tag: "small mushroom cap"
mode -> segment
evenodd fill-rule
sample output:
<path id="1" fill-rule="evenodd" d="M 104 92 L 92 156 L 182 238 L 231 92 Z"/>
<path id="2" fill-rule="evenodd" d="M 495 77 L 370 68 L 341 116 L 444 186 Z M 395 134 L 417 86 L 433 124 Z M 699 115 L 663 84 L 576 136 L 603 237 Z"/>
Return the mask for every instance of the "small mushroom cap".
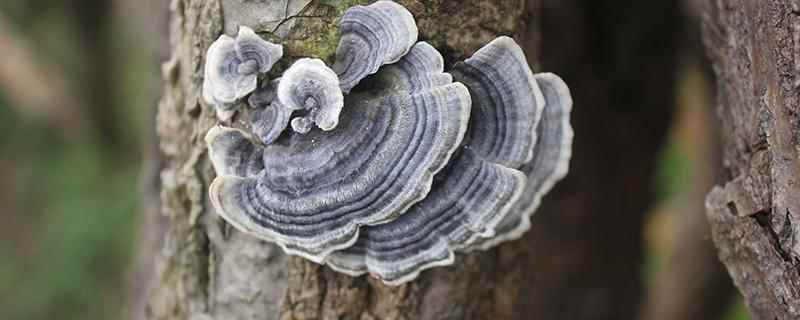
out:
<path id="1" fill-rule="evenodd" d="M 255 89 L 256 77 L 243 77 L 238 72 L 238 66 L 241 62 L 237 55 L 235 47 L 235 39 L 223 34 L 216 41 L 212 43 L 207 52 L 206 57 L 205 75 L 203 95 L 206 101 L 210 104 L 231 104 L 236 101 L 238 95 L 245 91 L 249 92 Z"/>
<path id="2" fill-rule="evenodd" d="M 377 72 L 382 65 L 394 63 L 404 56 L 417 41 L 418 31 L 413 15 L 403 6 L 391 1 L 378 1 L 368 6 L 353 6 L 345 12 L 340 23 L 341 37 L 336 54 L 336 59 L 333 68 L 339 76 L 342 90 L 347 93 L 366 77 Z"/>
<path id="3" fill-rule="evenodd" d="M 250 72 L 257 72 L 263 74 L 269 72 L 273 66 L 283 55 L 283 49 L 282 45 L 274 44 L 263 39 L 259 36 L 250 28 L 245 26 L 241 26 L 236 39 L 236 47 L 239 59 L 244 63 L 249 63 L 251 65 Z"/>
<path id="4" fill-rule="evenodd" d="M 302 134 L 306 134 L 310 132 L 313 128 L 313 121 L 308 118 L 304 117 L 299 117 L 291 120 L 291 125 L 293 130 L 298 133 Z"/>
<path id="5" fill-rule="evenodd" d="M 251 129 L 255 135 L 259 137 L 262 143 L 267 144 L 271 144 L 279 138 L 290 122 L 291 112 L 288 108 L 281 106 L 277 101 L 261 108 L 257 108 L 251 112 L 250 117 Z"/>
<path id="6" fill-rule="evenodd" d="M 452 72 L 455 80 L 466 84 L 470 91 L 473 101 L 471 128 L 468 134 L 469 145 L 488 160 L 516 169 L 531 159 L 536 137 L 535 129 L 540 117 L 544 102 L 544 98 L 529 66 L 523 51 L 513 39 L 504 36 L 496 39 L 477 51 L 473 56 L 463 62 L 456 63 Z"/>
<path id="7" fill-rule="evenodd" d="M 253 108 L 261 108 L 266 106 L 276 101 L 277 95 L 277 88 L 281 78 L 277 78 L 265 83 L 259 88 L 249 96 L 248 101 L 249 106 Z"/>
<path id="8" fill-rule="evenodd" d="M 251 143 L 247 134 L 240 130 L 218 126 L 214 126 L 207 134 L 205 138 L 207 145 L 215 147 L 209 149 L 209 155 L 216 172 L 219 175 L 243 177 L 252 176 L 256 175 L 263 170 L 263 166 L 262 155 L 256 146 Z"/>
<path id="9" fill-rule="evenodd" d="M 218 115 L 223 121 L 231 117 L 237 106 L 237 101 L 255 90 L 257 86 L 258 74 L 268 72 L 274 64 L 279 60 L 283 53 L 282 46 L 265 41 L 253 32 L 250 28 L 241 27 L 236 39 L 223 34 L 210 46 L 206 54 L 206 61 L 204 73 L 203 96 L 206 102 L 217 107 Z"/>
<path id="10" fill-rule="evenodd" d="M 468 86 L 473 104 L 468 141 L 443 171 L 438 173 L 430 194 L 397 219 L 378 225 L 362 227 L 358 241 L 351 247 L 333 253 L 327 261 L 335 270 L 352 275 L 368 273 L 391 285 L 397 285 L 412 280 L 424 269 L 453 263 L 454 251 L 469 248 L 473 242 L 493 237 L 498 224 L 506 218 L 524 190 L 527 178 L 518 168 L 532 157 L 531 152 L 536 140 L 536 128 L 541 116 L 544 98 L 521 50 L 510 38 L 504 37 L 490 43 L 465 62 L 456 65 L 454 77 Z M 422 66 L 435 65 L 441 67 L 442 63 L 431 55 L 430 46 L 418 45 L 397 64 L 382 68 L 378 75 L 403 74 L 405 70 L 421 70 Z M 408 82 L 394 81 L 412 87 L 419 83 L 431 83 L 438 79 L 435 72 Z"/>
<path id="11" fill-rule="evenodd" d="M 251 131 L 265 144 L 271 144 L 279 137 L 289 124 L 292 112 L 290 109 L 280 104 L 276 97 L 276 90 L 279 80 L 277 79 L 258 89 L 248 98 L 248 103 L 253 109 L 250 114 Z"/>
<path id="12" fill-rule="evenodd" d="M 542 73 L 534 75 L 545 97 L 546 103 L 541 120 L 537 129 L 538 138 L 531 161 L 523 165 L 521 169 L 528 177 L 528 182 L 523 194 L 515 204 L 511 212 L 496 228 L 496 236 L 489 238 L 484 238 L 476 242 L 472 249 L 486 250 L 502 242 L 519 238 L 530 228 L 530 217 L 538 207 L 543 196 L 559 181 L 568 173 L 569 161 L 571 157 L 571 147 L 574 134 L 570 122 L 570 114 L 573 104 L 569 89 L 562 79 L 551 73 Z"/>
<path id="13" fill-rule="evenodd" d="M 319 59 L 304 58 L 295 62 L 283 75 L 277 89 L 277 96 L 281 105 L 291 110 L 309 110 L 309 116 L 292 120 L 292 127 L 296 132 L 307 133 L 311 128 L 311 123 L 315 123 L 320 129 L 327 131 L 333 130 L 338 124 L 341 111 L 344 105 L 344 97 L 339 85 L 338 76 Z"/>
<path id="14" fill-rule="evenodd" d="M 332 131 L 315 130 L 304 135 L 296 134 L 283 135 L 263 150 L 263 170 L 256 176 L 221 175 L 213 182 L 209 192 L 212 203 L 221 215 L 239 229 L 280 245 L 289 253 L 299 255 L 316 262 L 322 262 L 330 252 L 348 247 L 357 239 L 359 226 L 379 224 L 394 219 L 428 194 L 435 173 L 443 168 L 464 137 L 469 117 L 470 99 L 467 87 L 459 83 L 439 84 L 410 91 L 405 84 L 423 82 L 392 76 L 379 75 L 379 85 L 368 91 L 348 95 L 337 129 Z M 421 77 L 441 71 L 412 68 L 408 76 Z M 216 168 L 228 165 L 223 157 L 212 157 Z M 218 146 L 212 143 L 208 145 L 214 155 Z M 222 168 L 217 171 L 230 173 L 231 169 Z"/>

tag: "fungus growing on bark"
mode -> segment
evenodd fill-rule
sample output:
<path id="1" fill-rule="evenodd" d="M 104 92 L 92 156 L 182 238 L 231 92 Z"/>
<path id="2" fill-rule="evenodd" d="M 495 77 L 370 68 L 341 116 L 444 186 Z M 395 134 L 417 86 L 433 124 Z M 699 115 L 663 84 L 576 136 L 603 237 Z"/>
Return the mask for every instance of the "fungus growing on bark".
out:
<path id="1" fill-rule="evenodd" d="M 535 78 L 526 61 L 521 48 L 511 38 L 501 37 L 482 48 L 464 62 L 455 64 L 454 78 L 468 85 L 472 102 L 472 115 L 465 145 L 442 172 L 438 173 L 430 194 L 395 220 L 380 225 L 363 227 L 357 242 L 352 246 L 332 254 L 328 261 L 334 269 L 353 275 L 368 273 L 381 279 L 388 284 L 395 285 L 414 279 L 420 271 L 429 268 L 454 263 L 454 250 L 467 249 L 477 240 L 485 238 L 491 239 L 495 234 L 495 227 L 509 215 L 526 186 L 526 175 L 516 168 L 531 160 L 538 128 L 551 128 L 538 125 L 545 101 Z M 407 58 L 420 56 L 416 47 L 398 65 L 412 65 L 411 70 L 429 65 L 419 61 L 434 61 L 438 59 Z M 441 60 L 441 56 L 433 49 L 434 54 Z"/>
<path id="2" fill-rule="evenodd" d="M 396 62 L 404 56 L 417 41 L 418 31 L 413 15 L 404 7 L 391 1 L 379 1 L 367 6 L 355 6 L 348 9 L 343 16 L 340 23 L 341 36 L 333 68 L 340 77 L 342 91 L 347 93 L 368 75 L 373 74 L 383 65 Z"/>
<path id="3" fill-rule="evenodd" d="M 353 276 L 369 273 L 390 285 L 398 285 L 414 279 L 423 270 L 437 266 L 451 265 L 454 261 L 454 250 L 462 249 L 479 237 L 491 237 L 497 224 L 518 198 L 525 185 L 525 175 L 517 170 L 484 160 L 471 149 L 462 148 L 445 170 L 441 171 L 427 197 L 394 220 L 381 225 L 362 227 L 358 240 L 353 246 L 334 253 L 327 259 L 330 266 L 336 270 Z"/>
<path id="4" fill-rule="evenodd" d="M 215 147 L 209 150 L 209 156 L 216 173 L 220 176 L 237 176 L 241 177 L 254 176 L 263 170 L 263 163 L 261 159 L 262 155 L 256 146 L 252 144 L 246 134 L 240 130 L 218 126 L 214 126 L 207 134 L 205 138 L 207 145 Z"/>
<path id="5" fill-rule="evenodd" d="M 210 158 L 218 175 L 208 191 L 216 211 L 237 229 L 280 245 L 284 250 L 351 275 L 370 274 L 393 286 L 412 280 L 425 269 L 454 263 L 455 252 L 488 248 L 521 235 L 529 228 L 529 218 L 547 191 L 566 174 L 572 139 L 569 117 L 572 101 L 566 85 L 555 74 L 533 74 L 522 50 L 511 37 L 499 37 L 476 52 L 470 59 L 454 64 L 451 74 L 444 72 L 444 58 L 427 42 L 416 43 L 417 29 L 412 15 L 403 7 L 387 0 L 352 8 L 342 17 L 340 44 L 332 70 L 318 59 L 298 59 L 280 78 L 264 84 L 249 97 L 251 132 L 261 143 L 254 143 L 245 131 L 217 126 L 206 135 Z M 223 90 L 225 101 L 242 98 L 251 84 L 238 75 L 256 70 L 237 55 L 235 41 L 221 37 L 209 50 L 208 60 L 228 67 L 217 70 L 234 93 Z M 224 53 L 234 47 L 233 54 L 212 56 L 212 49 Z M 210 85 L 209 94 L 224 86 Z M 360 81 L 365 84 L 351 91 Z"/>
<path id="6" fill-rule="evenodd" d="M 239 30 L 237 37 L 233 38 L 227 35 L 221 35 L 209 48 L 206 55 L 203 89 L 203 97 L 206 102 L 216 107 L 219 118 L 223 120 L 229 119 L 235 110 L 237 101 L 254 91 L 257 87 L 258 75 L 268 72 L 281 57 L 283 53 L 282 46 L 264 40 L 254 33 L 252 29 L 242 26 Z"/>
<path id="7" fill-rule="evenodd" d="M 570 122 L 570 115 L 572 107 L 572 100 L 569 89 L 562 79 L 553 73 L 541 73 L 534 76 L 543 93 L 546 101 L 541 120 L 537 128 L 537 134 L 538 138 L 533 153 L 534 157 L 520 168 L 528 177 L 528 182 L 519 201 L 516 202 L 512 211 L 497 227 L 495 236 L 481 239 L 474 244 L 474 248 L 487 249 L 505 241 L 517 239 L 530 229 L 530 216 L 534 214 L 541 202 L 542 197 L 559 181 L 566 176 L 568 171 L 573 135 L 573 131 Z"/>
<path id="8" fill-rule="evenodd" d="M 471 129 L 468 133 L 468 145 L 490 161 L 500 163 L 511 168 L 517 168 L 531 159 L 536 136 L 535 130 L 545 102 L 540 89 L 528 64 L 524 53 L 512 38 L 503 36 L 492 41 L 463 62 L 456 63 L 452 71 L 455 80 L 465 84 L 470 90 L 473 102 Z"/>
<path id="9" fill-rule="evenodd" d="M 385 82 L 388 86 L 361 93 L 349 95 L 338 127 L 332 131 L 312 131 L 305 135 L 289 134 L 264 147 L 229 142 L 223 139 L 208 138 L 211 155 L 232 154 L 236 157 L 211 156 L 219 175 L 210 186 L 210 198 L 218 213 L 241 230 L 278 243 L 288 252 L 320 263 L 332 251 L 348 247 L 356 240 L 359 226 L 382 223 L 395 218 L 428 194 L 435 173 L 443 167 L 462 140 L 468 122 L 470 101 L 468 90 L 460 83 L 445 84 L 416 91 L 397 90 L 399 78 Z M 253 147 L 262 155 L 260 164 L 251 164 L 238 159 L 248 159 Z M 224 173 L 258 170 L 263 164 L 263 169 L 255 177 Z M 238 168 L 243 162 L 250 166 L 247 170 Z"/>
<path id="10" fill-rule="evenodd" d="M 276 79 L 255 91 L 248 99 L 248 103 L 253 109 L 250 115 L 250 122 L 253 133 L 265 144 L 271 144 L 276 140 L 289 124 L 292 110 L 280 104 L 276 97 L 277 86 L 280 79 Z"/>
<path id="11" fill-rule="evenodd" d="M 297 61 L 284 73 L 277 87 L 277 98 L 281 105 L 293 111 L 305 110 L 307 115 L 293 119 L 291 123 L 295 132 L 308 133 L 311 129 L 311 123 L 315 124 L 321 129 L 325 131 L 333 130 L 338 124 L 341 111 L 344 104 L 344 97 L 339 85 L 339 79 L 335 72 L 326 66 L 322 60 L 305 58 Z"/>

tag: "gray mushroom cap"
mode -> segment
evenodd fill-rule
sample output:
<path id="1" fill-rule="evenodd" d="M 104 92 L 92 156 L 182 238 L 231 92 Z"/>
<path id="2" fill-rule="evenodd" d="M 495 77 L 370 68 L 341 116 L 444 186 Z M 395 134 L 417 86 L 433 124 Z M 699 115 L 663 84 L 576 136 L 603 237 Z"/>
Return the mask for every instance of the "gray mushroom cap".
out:
<path id="1" fill-rule="evenodd" d="M 530 216 L 534 214 L 541 202 L 542 197 L 553 188 L 556 183 L 565 177 L 568 172 L 572 142 L 574 134 L 570 122 L 570 115 L 573 103 L 569 89 L 564 81 L 556 75 L 551 73 L 542 73 L 534 75 L 544 95 L 546 103 L 541 120 L 537 128 L 538 138 L 533 154 L 533 159 L 520 168 L 528 176 L 528 182 L 520 199 L 515 203 L 511 213 L 504 218 L 496 228 L 496 234 L 492 237 L 487 237 L 480 239 L 469 248 L 485 250 L 503 242 L 520 238 L 530 227 Z"/>
<path id="2" fill-rule="evenodd" d="M 540 89 L 528 64 L 524 52 L 512 38 L 501 36 L 483 47 L 466 60 L 455 64 L 452 72 L 455 79 L 467 85 L 473 98 L 472 118 L 483 121 L 472 121 L 468 137 L 468 144 L 490 161 L 503 163 L 512 168 L 517 168 L 526 163 L 533 157 L 533 147 L 537 138 L 535 130 L 545 102 Z"/>
<path id="3" fill-rule="evenodd" d="M 311 129 L 311 123 L 315 124 L 321 129 L 327 131 L 333 130 L 338 124 L 340 114 L 344 104 L 344 97 L 339 85 L 339 79 L 335 72 L 326 66 L 324 62 L 318 59 L 311 59 L 305 58 L 297 61 L 284 73 L 277 87 L 277 98 L 281 105 L 293 111 L 307 109 L 308 115 L 293 119 L 291 123 L 295 132 L 308 133 Z"/>
<path id="4" fill-rule="evenodd" d="M 218 115 L 222 120 L 226 120 L 232 116 L 237 101 L 256 89 L 259 74 L 267 73 L 283 54 L 282 46 L 265 41 L 254 33 L 252 29 L 242 26 L 236 38 L 222 34 L 216 41 L 212 43 L 207 52 L 204 76 L 203 93 L 204 100 L 217 108 Z"/>
<path id="5" fill-rule="evenodd" d="M 207 145 L 215 147 L 209 150 L 209 156 L 217 174 L 221 176 L 236 176 L 240 177 L 255 176 L 263 170 L 262 152 L 255 145 L 251 143 L 247 134 L 240 130 L 218 126 L 214 126 L 207 134 L 205 138 Z"/>
<path id="6" fill-rule="evenodd" d="M 255 91 L 248 99 L 248 103 L 253 109 L 250 114 L 250 119 L 251 131 L 265 144 L 270 144 L 274 142 L 288 126 L 293 111 L 281 104 L 276 98 L 276 91 L 280 79 L 275 79 Z"/>
<path id="7" fill-rule="evenodd" d="M 423 270 L 431 267 L 452 264 L 454 257 L 454 251 L 467 248 L 477 239 L 494 237 L 496 226 L 505 218 L 519 198 L 527 183 L 525 174 L 516 168 L 530 159 L 536 139 L 536 130 L 544 105 L 544 98 L 521 49 L 512 39 L 503 36 L 476 52 L 471 58 L 455 66 L 454 77 L 468 86 L 473 104 L 468 141 L 442 172 L 438 173 L 430 194 L 398 218 L 384 224 L 363 227 L 357 242 L 352 246 L 332 254 L 326 261 L 336 270 L 353 275 L 368 273 L 393 286 L 412 280 Z M 417 46 L 396 65 L 398 70 L 413 70 L 433 65 L 441 66 L 441 56 L 433 49 Z M 430 82 L 431 76 L 413 78 L 426 80 L 407 83 Z"/>
<path id="8" fill-rule="evenodd" d="M 347 94 L 363 79 L 369 75 L 377 72 L 382 65 L 394 63 L 404 56 L 417 41 L 418 31 L 413 15 L 404 7 L 391 1 L 378 1 L 368 6 L 354 6 L 347 10 L 343 16 L 340 23 L 341 38 L 336 54 L 336 58 L 333 68 L 339 76 L 342 90 Z"/>
<path id="9" fill-rule="evenodd" d="M 359 226 L 379 224 L 397 218 L 429 193 L 434 174 L 442 169 L 463 139 L 469 118 L 470 98 L 467 88 L 463 84 L 446 82 L 447 77 L 428 75 L 432 70 L 408 71 L 437 81 L 413 91 L 408 84 L 422 81 L 405 81 L 400 72 L 376 75 L 376 86 L 367 91 L 348 95 L 336 131 L 315 130 L 304 135 L 289 133 L 280 137 L 271 145 L 255 147 L 262 156 L 260 165 L 264 168 L 256 175 L 243 175 L 261 166 L 240 159 L 251 159 L 250 147 L 220 139 L 208 139 L 210 154 L 239 155 L 234 157 L 211 156 L 217 172 L 236 174 L 222 174 L 212 182 L 209 193 L 212 203 L 219 214 L 238 229 L 277 243 L 288 253 L 299 255 L 316 262 L 322 262 L 330 252 L 351 246 L 357 238 Z"/>

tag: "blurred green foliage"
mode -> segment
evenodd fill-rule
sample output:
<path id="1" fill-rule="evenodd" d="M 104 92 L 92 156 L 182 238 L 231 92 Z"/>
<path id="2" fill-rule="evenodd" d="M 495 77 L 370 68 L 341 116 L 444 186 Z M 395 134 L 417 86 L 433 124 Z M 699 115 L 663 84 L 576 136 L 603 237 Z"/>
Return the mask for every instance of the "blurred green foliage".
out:
<path id="1" fill-rule="evenodd" d="M 697 164 L 693 163 L 685 147 L 685 143 L 676 140 L 675 134 L 662 149 L 657 170 L 654 176 L 656 205 L 669 203 L 676 200 L 682 192 L 692 189 L 690 177 L 697 168 Z M 653 285 L 656 273 L 664 271 L 670 255 L 664 248 L 650 247 L 645 257 L 644 271 L 646 285 Z M 725 316 L 725 320 L 750 320 L 749 315 L 743 303 L 739 300 Z M 678 212 L 668 212 L 674 219 Z M 674 224 L 667 226 L 660 226 L 671 228 Z"/>
<path id="2" fill-rule="evenodd" d="M 743 302 L 740 301 L 740 302 L 735 305 L 731 310 L 728 316 L 727 317 L 728 320 L 747 320 L 751 319 L 746 308 Z"/>
<path id="3" fill-rule="evenodd" d="M 132 252 L 132 236 L 137 218 L 137 154 L 135 150 L 129 155 L 109 155 L 104 147 L 87 141 L 67 143 L 47 129 L 18 118 L 9 113 L 9 107 L 0 107 L 0 161 L 12 175 L 4 178 L 12 180 L 3 184 L 13 187 L 2 191 L 11 193 L 11 212 L 5 212 L 5 222 L 0 240 L 0 269 L 0 309 L 6 319 L 118 319 L 122 298 L 123 274 Z"/>
<path id="4" fill-rule="evenodd" d="M 692 174 L 693 168 L 692 164 L 685 152 L 680 146 L 675 140 L 668 142 L 661 152 L 660 157 L 660 164 L 657 170 L 655 178 L 656 202 L 665 202 L 674 199 L 678 193 L 689 188 L 690 179 L 689 178 Z"/>
<path id="5" fill-rule="evenodd" d="M 141 142 L 155 103 L 153 90 L 157 85 L 152 76 L 159 71 L 151 53 L 133 37 L 125 27 L 117 24 L 107 32 L 114 55 L 107 68 L 114 76 L 113 92 L 106 108 L 113 110 L 112 119 L 120 130 L 120 138 L 111 146 L 90 127 L 77 136 L 67 137 L 56 128 L 17 113 L 18 106 L 11 106 L 0 90 L 0 177 L 0 211 L 4 219 L 0 227 L 0 320 L 71 319 L 121 319 L 125 300 L 125 282 L 133 251 L 139 212 L 138 186 L 142 147 Z M 81 37 L 67 11 L 68 3 L 46 0 L 0 2 L 0 11 L 35 51 L 37 60 L 59 68 L 51 71 L 65 74 L 71 88 L 79 88 L 83 82 L 81 70 L 92 61 L 81 57 L 76 42 Z"/>

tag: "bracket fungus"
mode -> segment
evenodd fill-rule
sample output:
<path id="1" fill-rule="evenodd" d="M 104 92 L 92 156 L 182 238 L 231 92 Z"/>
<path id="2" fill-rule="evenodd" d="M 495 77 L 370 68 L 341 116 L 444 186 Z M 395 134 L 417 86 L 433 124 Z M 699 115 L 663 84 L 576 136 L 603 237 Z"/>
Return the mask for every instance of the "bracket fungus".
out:
<path id="1" fill-rule="evenodd" d="M 216 126 L 206 136 L 211 161 L 218 176 L 212 183 L 208 193 L 216 212 L 237 229 L 281 246 L 287 253 L 301 256 L 349 275 L 369 274 L 392 286 L 412 280 L 423 270 L 454 263 L 456 252 L 488 248 L 525 233 L 542 196 L 566 175 L 573 135 L 569 122 L 572 100 L 564 81 L 550 73 L 533 74 L 522 50 L 511 37 L 498 37 L 446 73 L 443 56 L 429 43 L 417 42 L 417 28 L 411 13 L 392 1 L 378 1 L 368 6 L 348 8 L 341 21 L 341 40 L 331 69 L 322 60 L 300 58 L 278 79 L 268 80 L 258 88 L 227 70 L 254 72 L 254 65 L 241 62 L 233 39 L 215 41 L 206 63 L 222 65 L 217 78 L 207 77 L 209 91 L 229 101 L 243 98 L 250 93 L 249 127 L 245 130 Z M 211 51 L 228 50 L 229 58 Z"/>
<path id="2" fill-rule="evenodd" d="M 537 140 L 533 150 L 534 157 L 520 168 L 529 178 L 522 197 L 514 205 L 512 212 L 496 227 L 496 233 L 493 237 L 481 239 L 474 244 L 473 248 L 485 250 L 505 241 L 517 239 L 530 229 L 530 216 L 534 214 L 540 203 L 543 196 L 552 189 L 555 184 L 566 176 L 571 156 L 571 147 L 574 134 L 570 122 L 570 114 L 573 102 L 568 87 L 560 77 L 551 73 L 541 73 L 534 76 L 545 98 L 545 107 L 537 129 Z"/>
<path id="3" fill-rule="evenodd" d="M 454 260 L 454 250 L 465 248 L 479 237 L 491 237 L 494 233 L 494 227 L 510 209 L 512 204 L 518 199 L 525 184 L 526 177 L 522 172 L 485 160 L 473 150 L 463 147 L 447 168 L 440 173 L 429 195 L 396 219 L 384 224 L 363 227 L 358 240 L 353 246 L 332 254 L 328 261 L 331 267 L 341 272 L 352 275 L 360 275 L 368 272 L 388 284 L 395 285 L 414 279 L 421 271 L 432 267 L 452 264 Z"/>
<path id="4" fill-rule="evenodd" d="M 509 215 L 514 215 L 512 208 L 518 202 L 527 183 L 527 176 L 517 168 L 532 160 L 540 119 L 545 103 L 545 99 L 520 47 L 509 37 L 500 37 L 479 50 L 470 58 L 455 65 L 453 70 L 454 78 L 468 86 L 472 102 L 470 128 L 465 145 L 449 164 L 448 168 L 438 174 L 430 194 L 397 219 L 380 225 L 363 227 L 358 241 L 351 247 L 334 253 L 328 261 L 331 267 L 345 273 L 356 275 L 368 272 L 389 284 L 399 284 L 414 278 L 420 271 L 435 266 L 452 264 L 455 250 L 470 248 L 473 242 L 482 242 L 495 236 L 495 227 Z"/>
<path id="5" fill-rule="evenodd" d="M 316 130 L 303 135 L 291 133 L 264 147 L 232 143 L 222 139 L 209 139 L 210 155 L 237 155 L 233 157 L 211 156 L 212 161 L 219 175 L 210 186 L 210 198 L 219 214 L 245 231 L 277 243 L 287 251 L 321 263 L 330 252 L 350 246 L 357 238 L 359 226 L 382 223 L 395 218 L 428 194 L 435 173 L 443 167 L 462 140 L 467 126 L 470 102 L 468 90 L 461 83 L 451 83 L 413 92 L 379 88 L 374 91 L 348 96 L 339 125 L 331 132 Z M 260 163 L 247 169 L 240 168 L 251 152 L 255 147 L 262 156 Z M 255 176 L 244 176 L 238 173 L 259 170 L 262 164 L 264 168 Z M 236 142 L 245 135 L 239 133 Z"/>
<path id="6" fill-rule="evenodd" d="M 340 113 L 344 104 L 344 96 L 339 87 L 339 78 L 322 60 L 304 58 L 295 62 L 289 69 L 285 71 L 277 88 L 277 98 L 281 105 L 293 111 L 304 110 L 309 114 L 293 119 L 291 123 L 295 132 L 308 133 L 311 129 L 310 124 L 314 123 L 321 129 L 327 131 L 333 130 L 338 124 Z"/>
<path id="7" fill-rule="evenodd" d="M 251 143 L 246 133 L 240 130 L 228 128 L 220 126 L 216 126 L 209 130 L 205 138 L 207 145 L 215 147 L 209 149 L 209 156 L 216 173 L 220 176 L 239 176 L 241 177 L 257 175 L 263 168 L 262 156 L 256 146 Z"/>
<path id="8" fill-rule="evenodd" d="M 286 128 L 290 121 L 292 110 L 280 104 L 276 97 L 277 84 L 281 79 L 276 79 L 255 91 L 248 99 L 248 103 L 253 109 L 250 115 L 250 122 L 253 133 L 265 144 L 271 144 L 277 139 Z"/>
<path id="9" fill-rule="evenodd" d="M 203 93 L 204 100 L 217 108 L 219 119 L 226 120 L 232 116 L 237 101 L 254 91 L 257 87 L 258 75 L 268 72 L 272 67 L 283 55 L 283 49 L 281 45 L 274 44 L 264 40 L 248 27 L 242 26 L 239 30 L 237 37 L 233 38 L 224 34 L 211 44 L 207 52 L 204 74 Z"/>
<path id="10" fill-rule="evenodd" d="M 468 144 L 489 161 L 497 162 L 515 169 L 533 157 L 533 146 L 536 140 L 536 128 L 545 102 L 540 89 L 529 66 L 522 50 L 513 39 L 504 36 L 496 39 L 480 49 L 469 58 L 454 65 L 452 72 L 455 79 L 467 85 L 473 98 L 473 115 L 472 128 L 468 134 Z"/>
<path id="11" fill-rule="evenodd" d="M 342 91 L 348 93 L 363 79 L 369 75 L 377 72 L 382 65 L 394 63 L 404 56 L 417 41 L 418 31 L 413 15 L 404 7 L 392 1 L 378 1 L 368 6 L 355 6 L 348 9 L 341 19 L 340 26 L 341 36 L 333 69 L 339 74 Z"/>

